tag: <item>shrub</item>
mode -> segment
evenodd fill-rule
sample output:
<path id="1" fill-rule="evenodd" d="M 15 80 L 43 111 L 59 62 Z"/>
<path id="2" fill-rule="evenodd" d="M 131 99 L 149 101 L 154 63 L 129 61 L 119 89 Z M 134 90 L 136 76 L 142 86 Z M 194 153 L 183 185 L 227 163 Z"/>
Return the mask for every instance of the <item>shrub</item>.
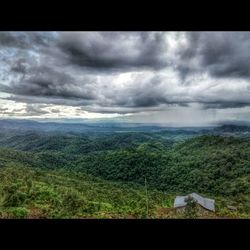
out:
<path id="1" fill-rule="evenodd" d="M 29 211 L 25 208 L 23 207 L 17 207 L 13 208 L 10 208 L 9 211 L 14 218 L 18 218 L 21 219 L 27 217 Z"/>

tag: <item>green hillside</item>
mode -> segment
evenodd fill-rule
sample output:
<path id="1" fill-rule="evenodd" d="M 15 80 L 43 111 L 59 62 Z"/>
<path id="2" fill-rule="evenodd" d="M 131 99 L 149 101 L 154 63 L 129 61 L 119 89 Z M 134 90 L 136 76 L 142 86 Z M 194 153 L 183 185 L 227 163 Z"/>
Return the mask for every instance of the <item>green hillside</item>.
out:
<path id="1" fill-rule="evenodd" d="M 0 218 L 145 218 L 147 215 L 145 189 L 141 186 L 130 184 L 129 185 L 118 183 L 105 181 L 98 178 L 94 178 L 85 174 L 69 172 L 64 170 L 41 170 L 14 166 L 16 167 L 2 167 L 0 170 Z M 158 207 L 162 207 L 164 204 L 173 200 L 173 196 L 157 191 L 150 190 L 148 193 L 149 205 L 149 217 L 153 217 L 154 212 Z"/>
<path id="2" fill-rule="evenodd" d="M 132 181 L 142 184 L 144 180 L 144 176 L 146 176 L 150 185 L 160 190 L 180 192 L 204 192 L 219 195 L 229 195 L 233 196 L 241 194 L 247 195 L 250 194 L 250 140 L 229 137 L 211 136 L 201 136 L 177 144 L 169 149 L 165 149 L 159 144 L 150 144 L 150 146 L 146 144 L 142 144 L 135 149 L 110 151 L 103 153 L 89 155 L 81 157 L 76 164 L 78 168 L 91 174 L 111 180 Z"/>
<path id="3" fill-rule="evenodd" d="M 0 148 L 0 208 L 2 218 L 17 218 L 21 217 L 30 218 L 145 218 L 147 214 L 147 202 L 144 184 L 146 177 L 147 182 L 149 207 L 148 217 L 153 218 L 165 217 L 176 218 L 173 214 L 169 214 L 167 209 L 162 215 L 161 209 L 172 208 L 175 195 L 184 195 L 191 192 L 196 192 L 216 200 L 216 217 L 250 217 L 250 139 L 207 135 L 196 137 L 182 141 L 178 140 L 171 146 L 164 145 L 163 141 L 148 140 L 139 142 L 140 135 L 131 135 L 139 140 L 131 147 L 126 147 L 130 144 L 124 142 L 125 137 L 95 137 L 85 141 L 86 152 L 74 154 L 64 148 L 53 145 L 52 149 L 20 151 L 9 148 Z M 101 145 L 101 150 L 92 150 L 91 146 L 94 141 L 96 145 Z M 237 211 L 229 211 L 228 205 L 236 206 Z M 112 146 L 104 148 L 107 141 Z M 19 139 L 19 148 L 23 143 Z M 70 147 L 73 143 L 68 143 L 66 147 Z M 36 136 L 36 144 L 39 141 Z M 76 137 L 76 141 L 80 139 Z M 45 141 L 41 138 L 41 142 Z"/>

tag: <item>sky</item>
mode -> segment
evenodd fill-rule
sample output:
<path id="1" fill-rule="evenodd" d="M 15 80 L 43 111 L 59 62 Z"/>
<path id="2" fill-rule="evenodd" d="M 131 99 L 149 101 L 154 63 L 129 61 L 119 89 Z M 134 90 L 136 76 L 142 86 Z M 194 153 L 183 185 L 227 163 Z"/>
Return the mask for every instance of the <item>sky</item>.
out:
<path id="1" fill-rule="evenodd" d="M 159 123 L 176 126 L 200 126 L 234 121 L 243 122 L 250 122 L 250 32 L 0 32 L 0 118 L 14 118 L 40 120 L 85 120 L 106 119 L 114 121 L 153 123 Z"/>

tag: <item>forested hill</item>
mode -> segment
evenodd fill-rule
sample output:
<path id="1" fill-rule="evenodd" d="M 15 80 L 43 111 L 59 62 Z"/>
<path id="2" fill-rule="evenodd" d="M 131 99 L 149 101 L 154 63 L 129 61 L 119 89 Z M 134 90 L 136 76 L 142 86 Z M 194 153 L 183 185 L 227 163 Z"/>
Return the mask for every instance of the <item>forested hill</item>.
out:
<path id="1" fill-rule="evenodd" d="M 207 192 L 215 194 L 226 195 L 249 194 L 250 188 L 250 140 L 229 137 L 207 136 L 200 136 L 175 145 L 171 148 L 166 150 L 160 147 L 156 148 L 149 147 L 147 144 L 143 144 L 134 150 L 124 150 L 110 151 L 105 153 L 82 156 L 77 163 L 77 168 L 92 174 L 111 180 L 133 181 L 142 184 L 144 180 L 144 176 L 146 176 L 150 185 L 162 190 L 188 192 Z"/>
<path id="2" fill-rule="evenodd" d="M 28 121 L 12 121 L 0 120 L 0 147 L 7 147 L 20 150 L 37 152 L 46 151 L 61 152 L 75 155 L 100 151 L 129 148 L 135 148 L 142 143 L 159 144 L 166 148 L 172 147 L 177 142 L 203 135 L 209 135 L 236 136 L 244 138 L 248 136 L 249 127 L 241 126 L 233 126 L 229 125 L 213 128 L 170 128 L 147 126 L 142 126 L 136 127 L 135 124 L 122 126 L 118 124 L 97 124 L 93 125 L 89 124 L 76 124 L 71 126 L 71 124 L 61 124 L 47 123 L 43 124 L 36 122 Z M 71 131 L 63 130 L 65 126 L 73 130 Z M 84 130 L 87 126 L 90 130 Z M 75 129 L 80 127 L 82 130 Z"/>
<path id="3" fill-rule="evenodd" d="M 79 123 L 57 122 L 40 122 L 29 120 L 4 119 L 0 119 L 0 126 L 2 130 L 11 131 L 17 131 L 21 132 L 32 131 L 41 132 L 39 131 L 50 132 L 65 132 L 84 133 L 88 133 L 93 132 L 91 133 L 120 132 L 153 132 L 160 131 L 165 129 L 165 127 L 158 124 L 151 124 L 118 122 L 93 122 L 87 121 Z"/>
<path id="4" fill-rule="evenodd" d="M 59 218 L 142 218 L 146 216 L 146 203 L 144 183 L 146 177 L 148 185 L 150 204 L 149 217 L 158 218 L 157 211 L 163 207 L 172 208 L 175 195 L 187 194 L 194 191 L 216 199 L 218 212 L 216 216 L 223 216 L 248 217 L 250 213 L 249 156 L 250 144 L 247 140 L 243 142 L 239 139 L 231 138 L 204 137 L 195 138 L 179 144 L 168 150 L 156 147 L 154 151 L 146 144 L 141 144 L 137 149 L 115 150 L 109 150 L 105 153 L 88 154 L 76 159 L 71 159 L 66 154 L 60 153 L 42 152 L 38 153 L 18 151 L 11 149 L 0 149 L 0 166 L 0 217 Z M 237 206 L 237 212 L 231 213 L 227 208 L 228 203 Z"/>
<path id="5" fill-rule="evenodd" d="M 0 131 L 0 146 L 26 151 L 39 152 L 43 151 L 58 152 L 62 152 L 67 154 L 76 155 L 99 151 L 103 151 L 130 148 L 134 148 L 143 143 L 149 143 L 153 144 L 157 143 L 161 143 L 163 147 L 169 147 L 173 145 L 177 138 L 182 138 L 183 136 L 176 135 L 171 137 L 167 136 L 166 138 L 159 134 L 155 133 L 138 132 L 136 133 L 104 133 L 100 134 L 90 133 L 86 134 L 64 133 L 27 132 L 23 133 L 13 132 L 6 133 Z"/>
<path id="6" fill-rule="evenodd" d="M 169 191 L 192 192 L 206 192 L 216 194 L 226 195 L 247 194 L 249 190 L 250 152 L 250 139 L 246 138 L 217 136 L 215 135 L 206 135 L 177 140 L 172 138 L 157 138 L 154 134 L 140 133 L 133 133 L 131 134 L 116 134 L 99 136 L 91 135 L 60 135 L 46 136 L 34 134 L 30 134 L 29 137 L 16 135 L 6 139 L 2 137 L 0 144 L 4 145 L 0 152 L 1 159 L 0 164 L 3 165 L 7 162 L 14 160 L 19 163 L 27 164 L 33 167 L 40 167 L 53 169 L 58 168 L 63 168 L 72 169 L 83 172 L 109 180 L 138 183 L 143 185 L 145 176 L 150 186 L 159 190 Z M 23 151 L 15 151 L 9 148 L 19 149 Z"/>
<path id="7" fill-rule="evenodd" d="M 204 134 L 204 130 L 197 131 L 193 130 L 161 130 L 163 131 L 145 132 L 107 133 L 72 133 L 33 131 L 18 132 L 14 131 L 0 131 L 0 170 L 2 171 L 0 189 L 0 205 L 5 204 L 4 211 L 18 207 L 31 207 L 38 202 L 35 195 L 30 198 L 28 189 L 22 186 L 28 185 L 20 183 L 20 187 L 7 188 L 13 182 L 26 182 L 27 176 L 23 179 L 23 168 L 33 172 L 28 183 L 39 183 L 39 170 L 44 173 L 46 181 L 51 179 L 51 173 L 56 170 L 56 176 L 49 185 L 56 187 L 56 179 L 62 178 L 66 183 L 68 178 L 77 180 L 68 183 L 68 188 L 76 189 L 74 182 L 78 184 L 78 175 L 85 175 L 87 179 L 92 177 L 91 185 L 95 185 L 95 179 L 107 183 L 117 183 L 113 185 L 125 185 L 132 188 L 131 192 L 139 192 L 143 198 L 143 189 L 146 178 L 149 191 L 158 193 L 152 206 L 156 209 L 164 204 L 173 205 L 173 196 L 196 192 L 218 200 L 225 199 L 238 206 L 237 216 L 242 217 L 250 215 L 250 140 L 248 136 L 230 136 L 227 132 L 220 134 L 216 132 Z M 49 200 L 44 199 L 39 206 L 52 206 L 57 211 L 38 208 L 47 216 L 71 217 L 102 216 L 102 209 L 95 213 L 88 212 L 83 213 L 79 204 L 85 199 L 84 193 L 73 194 L 80 209 L 73 214 L 59 209 L 64 198 L 57 198 L 61 201 L 55 206 L 50 204 Z M 128 216 L 145 216 L 145 211 L 140 204 L 139 198 L 135 201 L 131 197 L 127 200 L 119 199 L 120 205 L 126 204 L 120 211 L 111 210 L 117 217 Z M 107 203 L 107 201 L 100 201 L 97 194 L 99 190 L 94 189 L 90 203 L 101 202 Z M 63 195 L 61 189 L 50 195 L 55 197 Z M 14 203 L 5 203 L 6 197 L 17 199 Z M 107 194 L 113 203 L 112 196 L 115 188 L 111 188 Z M 46 183 L 43 190 L 52 189 Z M 21 198 L 14 196 L 19 189 Z M 78 192 L 85 184 L 79 186 Z M 226 203 L 221 207 L 226 209 Z M 124 195 L 123 191 L 117 191 Z M 106 213 L 103 217 L 109 217 Z"/>

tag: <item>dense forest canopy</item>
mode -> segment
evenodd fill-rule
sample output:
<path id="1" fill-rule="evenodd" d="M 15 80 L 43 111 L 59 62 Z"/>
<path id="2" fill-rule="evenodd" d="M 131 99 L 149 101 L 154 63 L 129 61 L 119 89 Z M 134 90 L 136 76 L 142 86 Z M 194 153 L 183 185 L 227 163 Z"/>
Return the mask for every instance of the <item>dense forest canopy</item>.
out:
<path id="1" fill-rule="evenodd" d="M 110 131 L 99 133 L 86 133 L 54 131 L 48 132 L 32 130 L 28 131 L 8 130 L 0 132 L 0 180 L 0 203 L 2 217 L 36 217 L 36 216 L 53 218 L 58 217 L 101 217 L 105 218 L 114 217 L 145 217 L 145 180 L 146 178 L 150 196 L 150 216 L 154 218 L 156 210 L 164 206 L 172 207 L 174 196 L 195 192 L 207 195 L 217 199 L 221 205 L 219 211 L 229 216 L 226 203 L 238 205 L 237 217 L 250 216 L 250 140 L 246 134 L 246 128 L 224 126 L 219 128 L 206 130 L 187 130 L 183 129 L 173 130 L 126 132 L 119 133 Z"/>

